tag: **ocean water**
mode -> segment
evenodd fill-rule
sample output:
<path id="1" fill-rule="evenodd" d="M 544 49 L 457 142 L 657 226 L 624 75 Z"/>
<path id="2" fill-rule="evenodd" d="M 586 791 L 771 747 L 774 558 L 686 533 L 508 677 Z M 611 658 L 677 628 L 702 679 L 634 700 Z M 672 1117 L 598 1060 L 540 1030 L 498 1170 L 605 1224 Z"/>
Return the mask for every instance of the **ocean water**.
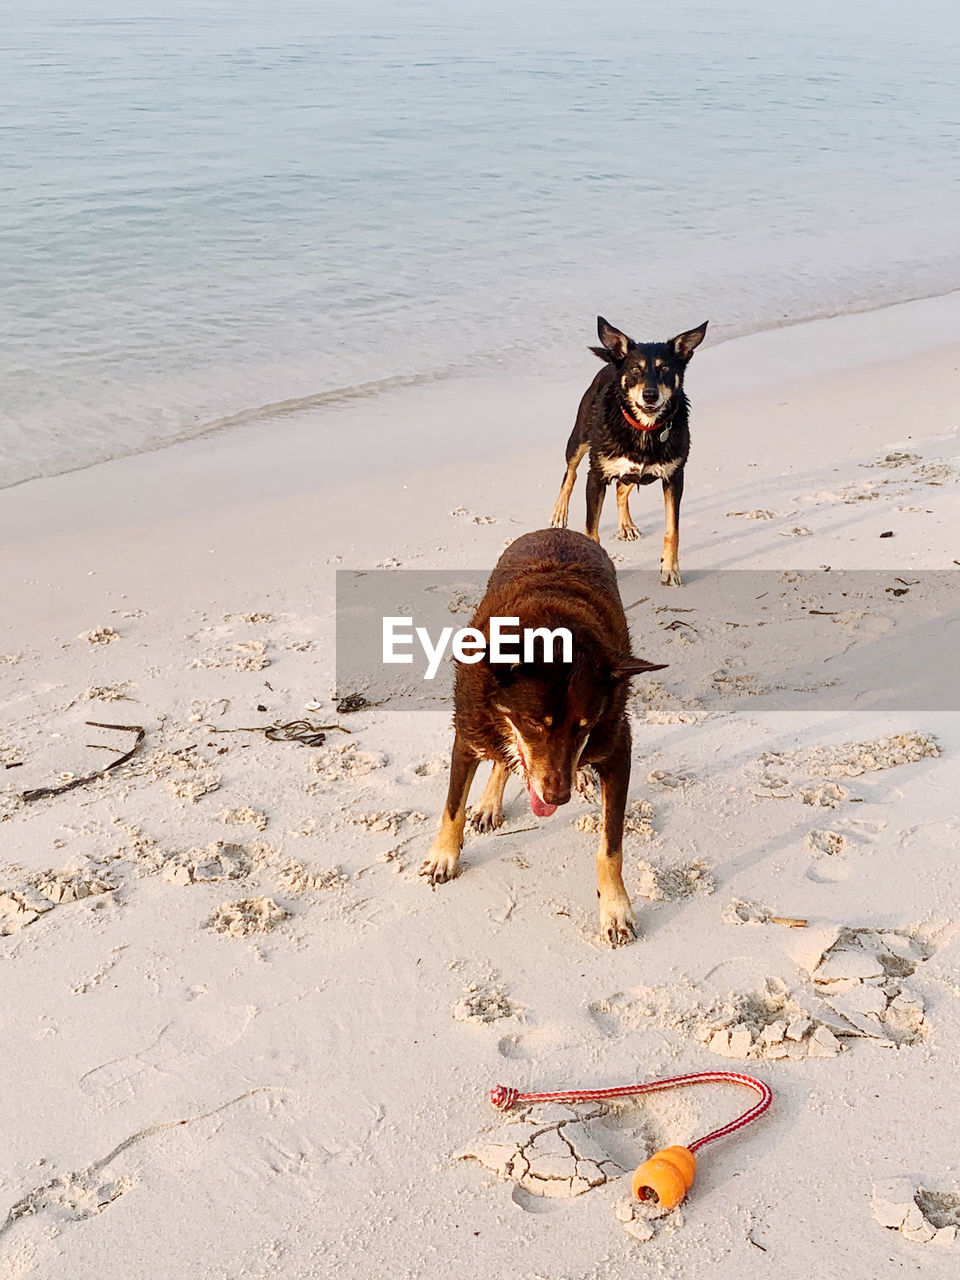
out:
<path id="1" fill-rule="evenodd" d="M 0 485 L 65 470 L 209 430 L 238 416 L 270 427 L 276 403 L 311 406 L 363 386 L 384 389 L 435 377 L 563 370 L 592 339 L 598 310 L 638 337 L 662 337 L 710 317 L 716 337 L 960 287 L 960 11 L 952 3 L 845 0 L 790 6 L 759 0 L 677 0 L 665 6 L 600 6 L 572 0 L 312 0 L 7 0 L 0 15 Z"/>

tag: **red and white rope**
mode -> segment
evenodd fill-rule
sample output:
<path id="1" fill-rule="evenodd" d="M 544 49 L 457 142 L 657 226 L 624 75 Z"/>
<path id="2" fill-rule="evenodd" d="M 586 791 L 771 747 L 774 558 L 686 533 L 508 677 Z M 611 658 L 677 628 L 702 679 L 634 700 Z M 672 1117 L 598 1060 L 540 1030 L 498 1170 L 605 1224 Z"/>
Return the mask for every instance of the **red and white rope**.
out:
<path id="1" fill-rule="evenodd" d="M 586 1102 L 633 1096 L 700 1083 L 732 1083 L 747 1087 L 759 1095 L 759 1101 L 734 1120 L 687 1145 L 691 1152 L 740 1129 L 760 1117 L 772 1103 L 772 1092 L 767 1084 L 755 1078 L 734 1071 L 704 1071 L 676 1077 L 627 1086 L 593 1090 L 572 1090 L 536 1093 L 522 1093 L 511 1087 L 500 1085 L 491 1090 L 490 1101 L 497 1110 L 507 1110 L 515 1105 L 543 1102 Z"/>

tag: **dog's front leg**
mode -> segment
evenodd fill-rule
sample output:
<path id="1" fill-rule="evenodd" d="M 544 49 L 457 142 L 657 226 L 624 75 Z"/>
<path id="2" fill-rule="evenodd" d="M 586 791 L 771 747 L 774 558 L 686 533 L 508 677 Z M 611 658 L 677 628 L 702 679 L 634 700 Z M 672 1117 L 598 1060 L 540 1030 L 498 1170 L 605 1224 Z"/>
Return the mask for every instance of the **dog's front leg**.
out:
<path id="1" fill-rule="evenodd" d="M 503 821 L 502 803 L 505 788 L 510 772 L 504 764 L 496 761 L 478 804 L 470 816 L 470 823 L 473 828 L 482 833 L 495 830 L 501 826 Z"/>
<path id="2" fill-rule="evenodd" d="M 618 480 L 617 485 L 618 527 L 618 536 L 621 540 L 630 541 L 640 538 L 640 532 L 630 516 L 629 507 L 629 496 L 634 485 Z"/>
<path id="3" fill-rule="evenodd" d="M 599 544 L 600 539 L 598 528 L 607 482 L 601 471 L 591 466 L 588 476 L 586 490 L 586 505 L 587 509 L 586 524 L 586 534 Z"/>
<path id="4" fill-rule="evenodd" d="M 681 585 L 678 556 L 680 509 L 684 480 L 682 464 L 670 478 L 662 480 L 665 508 L 665 528 L 663 552 L 661 560 L 661 585 Z"/>
<path id="5" fill-rule="evenodd" d="M 447 799 L 439 830 L 429 854 L 420 869 L 420 874 L 434 884 L 442 883 L 456 876 L 463 839 L 468 795 L 471 784 L 479 763 L 478 759 L 468 751 L 458 735 L 453 746 Z"/>
<path id="6" fill-rule="evenodd" d="M 596 859 L 601 936 L 613 947 L 626 943 L 636 936 L 634 915 L 622 877 L 622 846 L 624 815 L 630 776 L 630 736 L 628 727 L 624 726 L 621 740 L 611 756 L 594 766 L 600 776 L 602 795 L 602 836 Z"/>
<path id="7" fill-rule="evenodd" d="M 588 446 L 577 442 L 576 430 L 567 446 L 565 475 L 550 520 L 551 527 L 566 528 L 568 520 L 569 502 L 576 480 L 577 470 Z"/>

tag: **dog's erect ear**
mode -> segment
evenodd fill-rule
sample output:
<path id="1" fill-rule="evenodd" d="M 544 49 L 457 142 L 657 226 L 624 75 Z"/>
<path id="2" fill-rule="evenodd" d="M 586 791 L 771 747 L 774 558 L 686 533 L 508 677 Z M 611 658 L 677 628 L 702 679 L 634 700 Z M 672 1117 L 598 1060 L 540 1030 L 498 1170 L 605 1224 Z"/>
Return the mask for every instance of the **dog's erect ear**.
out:
<path id="1" fill-rule="evenodd" d="M 611 674 L 615 678 L 626 678 L 652 671 L 664 669 L 668 664 L 655 664 L 630 654 L 626 654 L 615 660 L 613 665 Z"/>
<path id="2" fill-rule="evenodd" d="M 602 348 L 591 348 L 600 358 L 613 362 L 618 362 L 624 359 L 629 348 L 630 340 L 627 336 L 609 324 L 602 316 L 598 316 L 597 321 L 598 335 L 603 346 Z"/>
<path id="3" fill-rule="evenodd" d="M 667 345 L 671 346 L 679 357 L 686 362 L 690 360 L 694 351 L 701 343 L 706 333 L 708 322 L 704 322 L 700 327 L 684 332 L 671 339 Z"/>

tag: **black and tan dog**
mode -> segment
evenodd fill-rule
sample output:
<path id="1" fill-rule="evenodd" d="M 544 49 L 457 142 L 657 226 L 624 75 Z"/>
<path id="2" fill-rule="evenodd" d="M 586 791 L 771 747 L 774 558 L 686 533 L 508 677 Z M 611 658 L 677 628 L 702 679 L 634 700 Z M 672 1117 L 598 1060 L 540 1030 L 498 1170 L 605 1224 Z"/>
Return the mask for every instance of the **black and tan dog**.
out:
<path id="1" fill-rule="evenodd" d="M 436 885 L 457 875 L 467 812 L 467 795 L 480 760 L 493 760 L 493 770 L 471 819 L 479 830 L 488 831 L 501 826 L 503 790 L 511 772 L 524 778 L 533 815 L 543 818 L 570 800 L 579 767 L 591 764 L 599 776 L 602 793 L 602 837 L 596 859 L 601 933 L 615 947 L 635 935 L 633 913 L 622 879 L 622 834 L 631 763 L 631 734 L 626 710 L 629 676 L 661 668 L 631 655 L 629 633 L 612 563 L 605 551 L 581 533 L 548 529 L 521 536 L 504 552 L 489 579 L 486 594 L 470 624 L 489 640 L 491 617 L 519 619 L 519 628 L 568 628 L 573 642 L 566 661 L 536 661 L 505 664 L 483 660 L 473 665 L 457 664 L 455 688 L 454 738 L 448 794 L 440 829 L 421 873 Z"/>
<path id="2" fill-rule="evenodd" d="M 631 487 L 662 480 L 666 522 L 660 581 L 666 585 L 680 585 L 678 556 L 679 520 L 685 466 L 690 447 L 688 402 L 683 389 L 684 369 L 704 337 L 708 323 L 680 334 L 665 343 L 638 344 L 598 316 L 598 332 L 602 346 L 590 349 L 606 363 L 583 396 L 566 450 L 566 473 L 550 520 L 553 527 L 567 526 L 569 503 L 580 462 L 589 450 L 590 464 L 586 494 L 586 535 L 599 542 L 599 520 L 606 487 L 613 480 L 617 481 L 618 537 L 628 541 L 640 535 L 630 516 L 628 504 Z"/>

